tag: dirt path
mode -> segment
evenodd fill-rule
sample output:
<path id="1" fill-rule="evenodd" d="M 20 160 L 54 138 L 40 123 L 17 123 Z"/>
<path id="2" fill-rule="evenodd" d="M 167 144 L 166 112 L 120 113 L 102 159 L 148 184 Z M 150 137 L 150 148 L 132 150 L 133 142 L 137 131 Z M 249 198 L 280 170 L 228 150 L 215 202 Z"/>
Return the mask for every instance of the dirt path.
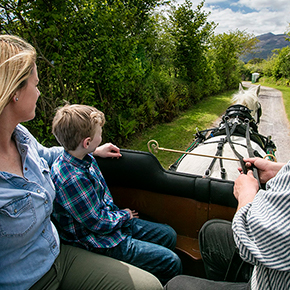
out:
<path id="1" fill-rule="evenodd" d="M 275 89 L 263 86 L 261 86 L 261 90 L 259 96 L 260 101 L 262 108 L 262 114 L 259 126 L 258 127 L 260 134 L 267 136 L 272 136 L 272 139 L 275 144 L 277 148 L 276 155 L 278 162 L 288 162 L 290 159 L 290 127 L 289 122 L 286 115 L 283 101 L 281 92 Z M 243 82 L 243 87 L 248 87 L 254 85 L 249 82 Z"/>

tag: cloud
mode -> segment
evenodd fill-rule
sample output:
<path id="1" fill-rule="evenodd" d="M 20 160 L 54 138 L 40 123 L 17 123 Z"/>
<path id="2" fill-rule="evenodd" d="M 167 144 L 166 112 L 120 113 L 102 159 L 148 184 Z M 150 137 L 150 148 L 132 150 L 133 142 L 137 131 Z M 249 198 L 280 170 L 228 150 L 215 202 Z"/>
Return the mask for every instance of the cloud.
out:
<path id="1" fill-rule="evenodd" d="M 235 30 L 237 29 L 258 35 L 266 33 L 271 32 L 275 34 L 281 34 L 285 32 L 288 24 L 287 20 L 285 16 L 285 12 L 273 12 L 266 10 L 255 12 L 247 13 L 239 12 L 235 12 L 228 8 L 224 9 L 218 8 L 218 9 L 209 7 L 204 10 L 208 12 L 210 11 L 211 13 L 207 20 L 209 20 L 219 24 L 216 29 L 214 33 L 221 33 Z"/>
<path id="2" fill-rule="evenodd" d="M 238 5 L 245 6 L 258 11 L 261 11 L 266 9 L 270 11 L 285 11 L 289 5 L 289 0 L 275 0 L 277 1 L 269 0 L 258 0 L 254 1 L 248 0 L 239 0 L 238 3 Z"/>
<path id="3" fill-rule="evenodd" d="M 216 34 L 237 30 L 244 31 L 251 33 L 257 36 L 263 34 L 270 32 L 274 34 L 282 34 L 286 32 L 289 27 L 290 17 L 290 5 L 288 4 L 289 0 L 244 0 L 233 1 L 215 0 L 205 0 L 205 4 L 203 8 L 205 12 L 211 12 L 208 18 L 209 21 L 213 21 L 219 24 L 215 30 Z M 185 2 L 182 0 L 178 0 L 176 3 L 181 4 Z M 195 9 L 196 5 L 192 7 Z"/>

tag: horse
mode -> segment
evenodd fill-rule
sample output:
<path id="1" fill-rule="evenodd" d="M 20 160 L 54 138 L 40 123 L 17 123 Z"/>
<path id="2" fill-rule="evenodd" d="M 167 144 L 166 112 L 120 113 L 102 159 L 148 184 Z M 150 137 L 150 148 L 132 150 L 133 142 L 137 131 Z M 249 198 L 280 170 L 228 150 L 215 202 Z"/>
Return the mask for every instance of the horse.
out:
<path id="1" fill-rule="evenodd" d="M 250 111 L 252 116 L 257 124 L 259 123 L 262 112 L 261 105 L 258 98 L 259 97 L 260 89 L 260 85 L 251 87 L 247 90 L 244 90 L 244 89 L 241 83 L 239 85 L 239 89 L 238 93 L 234 94 L 232 97 L 232 103 L 236 104 L 240 104 L 247 107 Z"/>
<path id="2" fill-rule="evenodd" d="M 207 177 L 229 180 L 235 181 L 239 174 L 238 168 L 241 167 L 245 173 L 246 171 L 245 165 L 243 159 L 245 157 L 253 157 L 257 156 L 262 157 L 271 156 L 275 159 L 274 152 L 277 148 L 270 138 L 262 135 L 258 133 L 258 125 L 262 111 L 258 96 L 260 92 L 260 85 L 251 87 L 245 91 L 240 83 L 238 93 L 234 94 L 232 98 L 232 105 L 226 111 L 218 127 L 199 131 L 195 135 L 195 140 L 186 151 L 188 154 L 183 154 L 175 163 L 170 166 L 169 170 L 197 175 L 201 175 L 206 178 Z M 205 157 L 207 154 L 214 157 Z"/>

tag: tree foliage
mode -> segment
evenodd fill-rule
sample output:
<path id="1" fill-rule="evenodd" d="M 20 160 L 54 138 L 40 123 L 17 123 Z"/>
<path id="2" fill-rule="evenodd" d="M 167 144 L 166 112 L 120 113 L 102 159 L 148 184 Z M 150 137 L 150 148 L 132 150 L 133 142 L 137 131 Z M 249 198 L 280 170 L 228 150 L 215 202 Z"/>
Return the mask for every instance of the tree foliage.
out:
<path id="1" fill-rule="evenodd" d="M 243 66 L 239 60 L 239 59 L 243 54 L 247 54 L 249 51 L 253 50 L 258 40 L 252 35 L 242 31 L 237 30 L 235 31 L 231 31 L 228 33 L 224 33 L 214 36 L 211 41 L 211 59 L 214 64 L 216 73 L 219 77 L 219 89 L 224 90 L 235 88 L 237 83 L 241 78 L 241 67 Z"/>
<path id="2" fill-rule="evenodd" d="M 120 134 L 125 137 L 134 122 L 130 120 L 131 110 L 143 104 L 144 99 L 139 98 L 139 92 L 148 69 L 143 51 L 149 44 L 148 38 L 154 38 L 149 29 L 144 29 L 151 26 L 150 11 L 158 5 L 160 1 L 101 1 L 69 0 L 57 0 L 49 1 L 38 0 L 34 1 L 2 1 L 1 5 L 5 14 L 1 22 L 1 30 L 10 33 L 19 35 L 31 42 L 36 48 L 39 56 L 38 67 L 41 80 L 40 87 L 42 94 L 39 104 L 38 117 L 35 121 L 38 133 L 48 137 L 51 120 L 55 107 L 61 105 L 63 100 L 73 103 L 87 103 L 97 107 L 105 112 L 108 120 L 108 129 L 109 139 L 114 139 Z M 41 125 L 41 132 L 37 126 Z"/>
<path id="3" fill-rule="evenodd" d="M 283 47 L 285 48 L 273 50 L 275 51 L 274 52 L 273 56 L 269 59 L 268 60 L 266 65 L 264 69 L 264 72 L 266 76 L 271 76 L 278 80 L 282 78 L 290 80 L 290 47 Z"/>
<path id="4" fill-rule="evenodd" d="M 273 50 L 273 53 L 271 57 L 266 60 L 261 61 L 263 62 L 258 63 L 254 66 L 255 70 L 256 71 L 260 73 L 260 75 L 269 78 L 275 82 L 284 83 L 287 85 L 290 85 L 290 46 L 288 46 L 281 49 L 277 49 Z M 290 25 L 289 23 L 288 31 L 287 35 L 290 37 Z M 285 38 L 288 41 L 290 41 L 290 38 Z M 251 65 L 252 64 L 247 64 L 247 66 Z"/>
<path id="5" fill-rule="evenodd" d="M 27 125 L 37 138 L 46 145 L 54 144 L 55 140 L 51 134 L 51 122 L 56 108 L 65 102 L 93 105 L 105 113 L 107 121 L 104 132 L 104 141 L 118 142 L 121 146 L 131 135 L 157 123 L 170 121 L 182 110 L 186 109 L 192 103 L 210 94 L 238 85 L 238 73 L 233 80 L 232 69 L 237 67 L 237 56 L 245 46 L 244 32 L 236 35 L 235 41 L 225 35 L 211 44 L 215 23 L 207 21 L 208 15 L 202 9 L 204 4 L 203 0 L 194 11 L 189 0 L 178 7 L 172 5 L 168 6 L 169 1 L 147 0 L 103 0 L 27 0 L 17 1 L 0 0 L 0 25 L 1 33 L 15 34 L 24 38 L 36 48 L 38 55 L 37 63 L 40 80 L 41 95 L 38 102 L 37 117 Z M 156 14 L 156 7 L 169 7 L 170 17 L 160 12 Z M 229 52 L 233 53 L 230 61 L 225 65 L 221 60 L 227 58 Z M 221 73 L 226 86 L 220 85 Z M 244 44 L 237 45 L 237 40 Z"/>
<path id="6" fill-rule="evenodd" d="M 206 67 L 205 53 L 209 44 L 209 39 L 212 34 L 216 24 L 207 21 L 208 14 L 203 11 L 202 10 L 204 4 L 204 0 L 197 6 L 196 10 L 192 10 L 192 3 L 188 0 L 186 0 L 185 3 L 177 8 L 175 6 L 171 6 L 171 12 L 169 17 L 171 26 L 170 31 L 175 43 L 174 55 L 173 55 L 175 67 L 178 71 L 177 74 L 180 78 L 190 82 L 197 82 L 201 79 L 205 78 L 204 68 Z"/>

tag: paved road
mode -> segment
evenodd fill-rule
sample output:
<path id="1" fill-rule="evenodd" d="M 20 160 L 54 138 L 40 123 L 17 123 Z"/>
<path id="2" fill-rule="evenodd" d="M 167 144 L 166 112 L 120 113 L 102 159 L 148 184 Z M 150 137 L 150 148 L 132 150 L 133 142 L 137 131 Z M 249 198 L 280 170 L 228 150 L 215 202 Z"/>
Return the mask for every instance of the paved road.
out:
<path id="1" fill-rule="evenodd" d="M 261 90 L 259 96 L 260 101 L 262 108 L 262 114 L 259 126 L 258 127 L 259 133 L 266 136 L 272 136 L 272 139 L 275 144 L 277 148 L 276 155 L 278 162 L 287 162 L 290 158 L 290 127 L 289 122 L 286 115 L 283 101 L 281 92 L 275 89 L 263 86 L 261 86 Z M 243 87 L 248 87 L 254 85 L 249 82 L 243 82 Z"/>

